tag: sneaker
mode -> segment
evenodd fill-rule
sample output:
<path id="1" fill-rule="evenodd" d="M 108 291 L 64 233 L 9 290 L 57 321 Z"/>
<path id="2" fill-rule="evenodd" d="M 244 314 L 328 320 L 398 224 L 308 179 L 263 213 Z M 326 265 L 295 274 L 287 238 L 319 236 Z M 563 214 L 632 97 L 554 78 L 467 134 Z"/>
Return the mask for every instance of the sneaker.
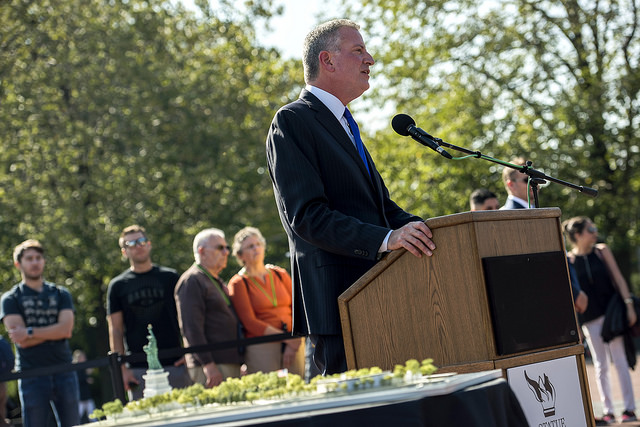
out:
<path id="1" fill-rule="evenodd" d="M 596 419 L 596 425 L 599 426 L 609 425 L 616 422 L 615 417 L 613 414 L 605 414 L 602 418 Z"/>
<path id="2" fill-rule="evenodd" d="M 637 418 L 634 412 L 635 411 L 629 411 L 627 410 L 622 413 L 621 420 L 622 423 L 629 422 L 637 421 Z"/>

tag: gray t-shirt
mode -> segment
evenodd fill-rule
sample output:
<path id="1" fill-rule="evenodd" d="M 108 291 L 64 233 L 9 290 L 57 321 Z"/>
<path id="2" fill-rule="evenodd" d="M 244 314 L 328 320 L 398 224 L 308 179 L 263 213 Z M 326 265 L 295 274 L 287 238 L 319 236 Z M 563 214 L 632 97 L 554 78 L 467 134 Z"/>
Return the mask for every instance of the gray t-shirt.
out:
<path id="1" fill-rule="evenodd" d="M 66 288 L 45 281 L 41 292 L 34 291 L 22 282 L 13 286 L 11 290 L 3 294 L 0 303 L 0 320 L 9 315 L 17 314 L 23 317 L 26 327 L 43 327 L 58 323 L 58 316 L 61 310 L 68 309 L 73 310 L 72 296 Z M 29 348 L 16 347 L 17 353 L 15 369 L 19 371 L 45 366 L 49 366 L 71 362 L 72 356 L 69 344 L 67 339 L 50 340 Z"/>

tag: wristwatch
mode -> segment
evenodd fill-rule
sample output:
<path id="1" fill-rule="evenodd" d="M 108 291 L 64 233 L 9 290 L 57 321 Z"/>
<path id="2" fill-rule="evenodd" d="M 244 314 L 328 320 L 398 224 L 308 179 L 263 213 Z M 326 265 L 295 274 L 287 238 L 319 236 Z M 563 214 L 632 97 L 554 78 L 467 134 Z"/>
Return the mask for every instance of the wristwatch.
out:
<path id="1" fill-rule="evenodd" d="M 32 337 L 33 335 L 33 327 L 30 326 L 26 328 L 27 334 L 28 337 Z"/>

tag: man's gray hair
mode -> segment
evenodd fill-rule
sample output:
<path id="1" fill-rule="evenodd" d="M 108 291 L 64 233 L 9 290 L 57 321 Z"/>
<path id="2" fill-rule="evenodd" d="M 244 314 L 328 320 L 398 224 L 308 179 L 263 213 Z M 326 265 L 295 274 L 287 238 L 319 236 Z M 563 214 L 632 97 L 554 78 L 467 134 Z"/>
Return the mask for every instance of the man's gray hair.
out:
<path id="1" fill-rule="evenodd" d="M 359 30 L 359 25 L 352 21 L 347 19 L 335 19 L 318 25 L 305 37 L 302 54 L 305 83 L 308 84 L 316 80 L 319 74 L 319 54 L 323 51 L 337 51 L 340 46 L 340 38 L 339 29 L 343 27 L 350 27 Z"/>
<path id="2" fill-rule="evenodd" d="M 201 231 L 195 236 L 193 243 L 193 250 L 194 256 L 196 263 L 200 264 L 200 255 L 198 252 L 198 248 L 205 246 L 209 239 L 214 236 L 218 236 L 225 240 L 225 235 L 223 231 L 219 229 L 215 228 L 209 228 Z"/>

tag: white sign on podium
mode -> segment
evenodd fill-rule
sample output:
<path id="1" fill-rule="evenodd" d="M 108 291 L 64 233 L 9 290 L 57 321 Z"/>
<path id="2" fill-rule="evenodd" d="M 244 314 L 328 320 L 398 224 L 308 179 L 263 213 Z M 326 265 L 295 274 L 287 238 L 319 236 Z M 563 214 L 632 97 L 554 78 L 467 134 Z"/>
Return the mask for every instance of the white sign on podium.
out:
<path id="1" fill-rule="evenodd" d="M 508 382 L 518 399 L 528 421 L 531 426 L 543 427 L 570 426 L 574 427 L 587 426 L 578 371 L 577 362 L 575 356 L 561 358 L 507 369 Z"/>

